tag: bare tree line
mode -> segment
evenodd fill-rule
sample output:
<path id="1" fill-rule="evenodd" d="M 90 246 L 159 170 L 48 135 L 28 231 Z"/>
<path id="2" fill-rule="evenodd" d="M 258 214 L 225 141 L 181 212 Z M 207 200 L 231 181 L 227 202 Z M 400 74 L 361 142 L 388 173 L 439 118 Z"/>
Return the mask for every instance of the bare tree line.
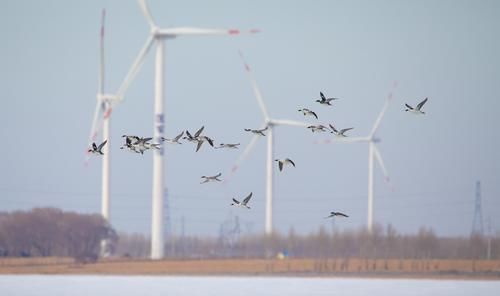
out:
<path id="1" fill-rule="evenodd" d="M 376 225 L 371 233 L 365 229 L 338 231 L 328 231 L 323 227 L 309 234 L 298 234 L 291 228 L 287 234 L 276 233 L 270 236 L 233 233 L 220 232 L 219 237 L 167 236 L 165 247 L 166 258 L 267 258 L 274 257 L 278 254 L 298 258 L 344 258 L 391 259 L 487 259 L 488 251 L 491 259 L 500 259 L 500 235 L 491 238 L 478 235 L 467 237 L 438 237 L 431 228 L 422 227 L 416 234 L 401 234 L 391 225 L 384 227 Z M 81 261 L 96 260 L 99 254 L 101 241 L 107 239 L 110 243 L 112 255 L 122 257 L 147 258 L 150 251 L 150 239 L 142 234 L 133 234 L 121 233 L 117 235 L 111 226 L 98 214 L 83 214 L 68 212 L 53 208 L 36 208 L 30 211 L 19 211 L 8 213 L 0 213 L 0 256 L 19 257 L 39 257 L 54 256 L 73 257 Z"/>
<path id="2" fill-rule="evenodd" d="M 271 236 L 259 235 L 245 235 L 229 239 L 223 236 L 217 237 L 168 237 L 165 246 L 165 255 L 169 258 L 265 258 L 274 257 L 278 254 L 299 258 L 347 258 L 388 259 L 487 259 L 488 237 L 477 235 L 467 237 L 438 237 L 431 228 L 421 227 L 417 234 L 401 234 L 391 225 L 384 227 L 376 225 L 371 233 L 364 229 L 331 232 L 322 227 L 318 231 L 305 235 L 296 234 L 293 228 L 285 235 L 276 233 Z M 122 232 L 116 250 L 116 255 L 147 258 L 149 254 L 149 238 L 139 234 L 130 235 Z M 490 259 L 500 259 L 500 236 L 498 235 L 490 239 Z"/>
<path id="3" fill-rule="evenodd" d="M 18 211 L 10 213 L 0 213 L 0 256 L 21 257 L 37 257 L 56 256 L 73 257 L 80 261 L 96 260 L 99 255 L 101 240 L 108 239 L 113 246 L 116 241 L 117 237 L 114 231 L 100 215 L 94 214 L 83 214 L 68 212 L 53 208 L 36 208 L 29 211 Z"/>

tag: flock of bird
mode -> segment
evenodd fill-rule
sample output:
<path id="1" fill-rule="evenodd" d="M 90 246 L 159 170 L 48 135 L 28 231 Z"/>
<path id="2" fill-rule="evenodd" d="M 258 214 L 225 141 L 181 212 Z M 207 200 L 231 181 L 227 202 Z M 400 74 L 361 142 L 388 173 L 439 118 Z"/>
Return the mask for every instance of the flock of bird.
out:
<path id="1" fill-rule="evenodd" d="M 228 144 L 220 143 L 219 146 L 214 146 L 214 140 L 209 137 L 202 134 L 204 127 L 203 126 L 192 135 L 188 130 L 182 132 L 172 139 L 165 138 L 161 138 L 161 143 L 153 143 L 149 142 L 154 138 L 149 137 L 145 138 L 131 135 L 123 135 L 125 142 L 119 149 L 126 149 L 132 152 L 142 154 L 146 151 L 152 149 L 160 149 L 161 144 L 164 142 L 177 145 L 182 144 L 179 140 L 183 139 L 196 144 L 196 151 L 197 153 L 205 142 L 214 148 L 238 149 L 239 143 Z M 352 130 L 352 127 L 341 129 L 337 129 L 333 124 L 328 124 L 328 127 L 320 124 L 316 125 L 311 125 L 307 127 L 313 132 L 325 132 L 329 131 L 339 137 L 347 137 L 346 132 Z M 405 111 L 416 114 L 425 114 L 422 108 L 429 98 L 426 98 L 414 107 L 405 104 L 406 108 Z M 235 206 L 250 209 L 248 205 L 253 193 L 252 192 L 241 201 L 233 198 L 230 206 Z M 102 148 L 107 144 L 107 139 L 98 145 L 94 142 L 88 150 L 89 153 L 103 155 Z M 295 167 L 295 162 L 288 157 L 283 159 L 276 159 L 280 173 L 286 165 Z M 332 106 L 332 102 L 340 98 L 328 98 L 320 91 L 320 99 L 315 100 L 320 104 L 326 106 Z M 201 176 L 202 180 L 200 184 L 211 182 L 220 182 L 221 172 L 216 175 L 210 176 Z M 265 132 L 269 127 L 261 129 L 252 129 L 244 128 L 245 131 L 261 136 L 266 136 Z M 319 120 L 316 112 L 306 108 L 297 110 L 305 116 L 312 116 Z M 350 217 L 342 212 L 332 211 L 326 218 L 338 217 Z"/>

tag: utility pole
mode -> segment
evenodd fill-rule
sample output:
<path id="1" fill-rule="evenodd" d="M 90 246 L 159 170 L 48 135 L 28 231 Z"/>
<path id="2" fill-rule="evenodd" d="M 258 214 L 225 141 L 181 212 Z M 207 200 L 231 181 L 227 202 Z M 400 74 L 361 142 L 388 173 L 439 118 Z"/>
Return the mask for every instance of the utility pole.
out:
<path id="1" fill-rule="evenodd" d="M 475 198 L 475 207 L 472 228 L 471 235 L 478 235 L 482 236 L 484 235 L 483 224 L 482 209 L 481 200 L 481 185 L 480 181 L 476 181 Z"/>
<path id="2" fill-rule="evenodd" d="M 488 217 L 487 222 L 487 233 L 488 231 L 487 238 L 487 257 L 486 255 L 487 260 L 490 260 L 491 258 L 491 240 L 492 236 L 491 227 L 491 221 L 490 217 Z"/>

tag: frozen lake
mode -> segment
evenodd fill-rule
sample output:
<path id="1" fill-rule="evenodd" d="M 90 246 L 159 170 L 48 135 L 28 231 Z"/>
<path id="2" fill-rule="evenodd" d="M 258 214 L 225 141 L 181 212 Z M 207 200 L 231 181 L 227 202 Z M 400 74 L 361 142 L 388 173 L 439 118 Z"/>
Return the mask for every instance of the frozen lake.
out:
<path id="1" fill-rule="evenodd" d="M 0 295 L 11 296 L 29 296 L 33 295 L 42 296 L 82 296 L 86 295 L 127 296 L 135 295 L 148 296 L 188 295 L 193 296 L 244 296 L 257 295 L 261 296 L 270 295 L 283 296 L 306 295 L 344 295 L 348 296 L 369 295 L 374 296 L 401 295 L 451 295 L 455 296 L 466 295 L 496 296 L 500 290 L 500 281 L 482 281 L 390 279 L 319 278 L 289 277 L 235 277 L 163 276 L 81 276 L 7 275 L 0 277 Z"/>

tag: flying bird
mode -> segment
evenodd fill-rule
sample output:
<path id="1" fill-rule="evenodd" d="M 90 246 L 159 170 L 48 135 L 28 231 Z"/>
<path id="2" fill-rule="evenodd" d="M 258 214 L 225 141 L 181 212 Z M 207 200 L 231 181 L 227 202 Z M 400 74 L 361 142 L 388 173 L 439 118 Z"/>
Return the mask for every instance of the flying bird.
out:
<path id="1" fill-rule="evenodd" d="M 307 127 L 309 130 L 310 128 L 313 133 L 316 132 L 325 132 L 327 128 L 325 126 L 321 125 L 312 125 Z"/>
<path id="2" fill-rule="evenodd" d="M 204 128 L 204 126 L 202 126 L 194 135 L 194 136 L 191 135 L 187 129 L 186 132 L 186 137 L 181 138 L 184 139 L 185 139 L 191 142 L 198 142 L 198 138 L 201 134 Z"/>
<path id="3" fill-rule="evenodd" d="M 184 139 L 190 142 L 197 142 L 197 138 L 191 135 L 187 129 L 186 131 L 186 136 L 182 137 L 182 139 Z"/>
<path id="4" fill-rule="evenodd" d="M 178 141 L 180 140 L 184 133 L 184 131 L 181 132 L 181 133 L 174 138 L 172 139 L 168 139 L 163 137 L 161 138 L 162 142 L 166 142 L 172 144 L 182 144 L 182 143 Z"/>
<path id="5" fill-rule="evenodd" d="M 131 152 L 137 153 L 141 153 L 140 152 L 136 146 L 129 143 L 127 143 L 123 144 L 120 148 L 121 149 L 127 149 Z"/>
<path id="6" fill-rule="evenodd" d="M 332 211 L 328 217 L 325 217 L 325 219 L 337 216 L 346 217 L 346 218 L 349 217 L 349 216 L 345 214 L 340 212 L 336 212 Z"/>
<path id="7" fill-rule="evenodd" d="M 121 136 L 126 138 L 126 143 L 134 144 L 132 145 L 138 144 L 141 142 L 147 142 L 151 140 L 152 139 L 151 137 L 147 138 L 140 137 L 132 135 L 123 135 Z"/>
<path id="8" fill-rule="evenodd" d="M 125 149 L 125 148 L 133 152 L 139 153 L 143 154 L 145 150 L 154 149 L 160 149 L 160 144 L 152 143 L 148 142 L 154 138 L 149 137 L 145 138 L 136 136 L 124 135 L 121 137 L 125 137 L 125 144 L 120 147 L 120 149 Z"/>
<path id="9" fill-rule="evenodd" d="M 223 180 L 218 179 L 221 175 L 221 173 L 218 174 L 213 176 L 201 176 L 201 178 L 205 179 L 199 184 L 201 184 L 209 182 L 221 181 Z"/>
<path id="10" fill-rule="evenodd" d="M 335 128 L 332 124 L 329 124 L 330 127 L 332 131 L 330 132 L 333 133 L 339 137 L 347 137 L 347 135 L 345 135 L 346 132 L 353 129 L 352 127 L 350 128 L 345 128 L 340 130 L 340 131 Z"/>
<path id="11" fill-rule="evenodd" d="M 254 129 L 244 129 L 245 131 L 253 133 L 257 135 L 265 136 L 264 131 L 265 131 L 269 128 L 267 126 L 266 128 L 258 130 Z"/>
<path id="12" fill-rule="evenodd" d="M 214 147 L 213 140 L 210 138 L 206 136 L 198 136 L 197 139 L 198 144 L 197 145 L 196 152 L 198 152 L 198 151 L 201 147 L 204 142 L 208 142 L 212 147 Z"/>
<path id="13" fill-rule="evenodd" d="M 241 202 L 240 202 L 234 198 L 232 199 L 233 201 L 233 203 L 231 203 L 231 206 L 235 206 L 242 207 L 249 209 L 251 208 L 247 205 L 252 196 L 252 192 Z"/>
<path id="14" fill-rule="evenodd" d="M 333 98 L 335 97 L 330 98 L 326 98 L 322 92 L 320 92 L 321 99 L 316 100 L 316 102 L 318 102 L 323 105 L 327 105 L 331 106 L 331 101 L 340 99 L 338 98 Z"/>
<path id="15" fill-rule="evenodd" d="M 414 108 L 408 104 L 405 103 L 406 108 L 405 111 L 410 112 L 416 114 L 425 114 L 425 112 L 421 111 L 421 109 L 427 101 L 428 99 L 427 97 L 417 105 L 416 108 Z"/>
<path id="16" fill-rule="evenodd" d="M 92 147 L 88 149 L 88 152 L 91 153 L 95 154 L 104 155 L 104 152 L 103 154 L 102 149 L 107 142 L 107 140 L 103 141 L 98 147 L 95 142 L 92 143 Z"/>
<path id="17" fill-rule="evenodd" d="M 237 149 L 240 144 L 241 143 L 232 144 L 228 144 L 220 143 L 218 147 L 213 147 L 217 149 L 220 148 Z"/>
<path id="18" fill-rule="evenodd" d="M 287 165 L 293 165 L 295 168 L 295 164 L 291 159 L 287 158 L 285 159 L 275 159 L 276 162 L 278 162 L 279 170 L 282 171 L 284 166 Z"/>
<path id="19" fill-rule="evenodd" d="M 213 140 L 210 138 L 206 136 L 201 136 L 202 131 L 204 130 L 204 126 L 202 126 L 194 135 L 194 136 L 190 134 L 188 130 L 186 130 L 186 136 L 182 138 L 187 140 L 190 142 L 196 142 L 197 144 L 196 152 L 199 151 L 199 150 L 204 142 L 208 142 L 213 148 Z"/>
<path id="20" fill-rule="evenodd" d="M 311 115 L 309 116 L 314 116 L 317 120 L 318 118 L 317 114 L 313 111 L 306 108 L 302 108 L 304 109 L 299 109 L 298 111 L 303 113 L 304 116 Z"/>

